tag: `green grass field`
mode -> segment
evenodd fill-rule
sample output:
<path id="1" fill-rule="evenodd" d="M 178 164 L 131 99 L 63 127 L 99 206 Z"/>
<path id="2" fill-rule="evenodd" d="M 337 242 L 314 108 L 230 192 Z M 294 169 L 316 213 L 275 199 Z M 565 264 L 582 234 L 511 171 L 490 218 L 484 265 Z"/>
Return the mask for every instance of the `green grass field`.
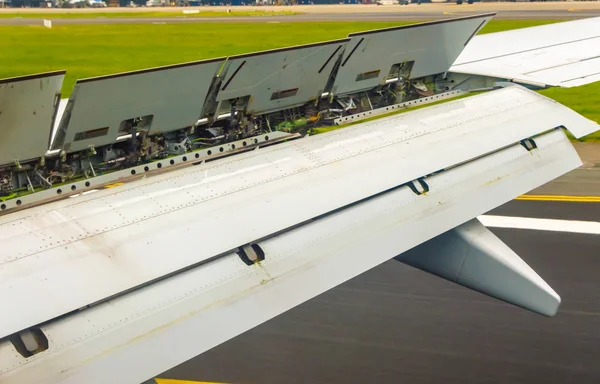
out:
<path id="1" fill-rule="evenodd" d="M 590 84 L 573 88 L 552 88 L 540 91 L 540 93 L 565 105 L 584 116 L 599 123 L 600 123 L 600 82 Z M 579 140 L 591 142 L 591 141 L 600 142 L 600 132 L 596 132 Z"/>
<path id="2" fill-rule="evenodd" d="M 19 26 L 0 26 L 0 78 L 63 69 L 68 70 L 63 89 L 63 97 L 69 95 L 76 79 L 177 63 L 211 58 L 346 37 L 347 33 L 413 23 L 385 22 L 265 23 L 246 23 L 140 24 L 84 25 L 57 26 L 52 28 Z M 600 123 L 600 82 L 572 89 L 550 89 L 541 92 L 590 118 Z M 494 20 L 487 25 L 481 33 L 486 33 L 558 22 L 557 20 L 523 20 L 505 21 Z M 586 141 L 600 141 L 600 133 L 586 137 Z"/>

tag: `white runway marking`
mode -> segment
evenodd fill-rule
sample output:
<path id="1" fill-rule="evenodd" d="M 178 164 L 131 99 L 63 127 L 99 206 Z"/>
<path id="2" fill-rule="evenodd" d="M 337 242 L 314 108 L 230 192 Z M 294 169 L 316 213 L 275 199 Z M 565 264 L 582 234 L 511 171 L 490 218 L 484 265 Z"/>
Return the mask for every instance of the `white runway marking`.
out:
<path id="1" fill-rule="evenodd" d="M 590 234 L 600 234 L 600 222 L 551 219 L 499 216 L 487 215 L 483 215 L 478 217 L 481 223 L 487 227 L 508 228 L 538 230 Z"/>

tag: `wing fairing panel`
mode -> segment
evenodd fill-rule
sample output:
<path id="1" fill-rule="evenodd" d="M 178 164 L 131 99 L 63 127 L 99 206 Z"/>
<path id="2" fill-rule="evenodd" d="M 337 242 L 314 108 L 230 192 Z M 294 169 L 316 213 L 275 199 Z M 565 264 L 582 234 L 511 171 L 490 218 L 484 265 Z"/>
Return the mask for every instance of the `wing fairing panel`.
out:
<path id="1" fill-rule="evenodd" d="M 395 260 L 487 295 L 546 316 L 555 316 L 561 301 L 559 296 L 544 280 L 513 251 L 477 220 L 473 219 L 466 223 L 436 237 L 398 256 Z"/>

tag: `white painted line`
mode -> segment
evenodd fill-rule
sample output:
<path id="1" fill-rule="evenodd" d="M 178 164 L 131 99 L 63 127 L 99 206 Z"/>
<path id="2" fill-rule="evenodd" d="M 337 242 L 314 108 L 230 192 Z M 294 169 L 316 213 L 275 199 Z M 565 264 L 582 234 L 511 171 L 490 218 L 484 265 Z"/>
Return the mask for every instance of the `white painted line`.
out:
<path id="1" fill-rule="evenodd" d="M 574 233 L 591 234 L 600 234 L 600 222 L 568 220 L 531 218 L 484 215 L 478 217 L 479 221 L 486 227 L 525 229 Z"/>
<path id="2" fill-rule="evenodd" d="M 93 193 L 100 191 L 99 189 L 93 189 L 91 190 L 85 191 L 80 194 L 70 195 L 69 198 L 73 198 L 76 197 Z"/>

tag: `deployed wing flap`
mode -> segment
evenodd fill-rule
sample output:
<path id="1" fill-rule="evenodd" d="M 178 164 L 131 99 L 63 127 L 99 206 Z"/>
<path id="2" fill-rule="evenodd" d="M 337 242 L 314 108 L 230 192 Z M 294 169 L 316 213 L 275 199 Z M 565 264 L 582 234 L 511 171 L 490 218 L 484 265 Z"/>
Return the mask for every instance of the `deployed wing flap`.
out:
<path id="1" fill-rule="evenodd" d="M 512 250 L 476 219 L 468 222 L 434 238 L 396 257 L 398 261 L 501 300 L 547 316 L 554 316 L 560 304 L 560 297 L 547 283 Z"/>
<path id="2" fill-rule="evenodd" d="M 409 72 L 410 79 L 446 72 L 464 48 L 470 38 L 475 35 L 495 14 L 478 15 L 430 22 L 350 34 L 350 40 L 344 53 L 335 81 L 332 92 L 339 95 L 355 92 L 373 87 L 385 83 L 385 80 L 398 74 L 391 75 L 394 66 L 410 62 L 411 68 Z"/>
<path id="3" fill-rule="evenodd" d="M 120 136 L 131 134 L 131 124 L 137 123 L 140 131 L 147 131 L 151 134 L 167 132 L 192 126 L 200 117 L 211 84 L 226 58 L 217 58 L 203 61 L 193 62 L 78 80 L 68 101 L 52 145 L 52 150 L 61 149 L 70 152 L 84 150 L 90 146 L 100 146 L 115 143 Z"/>
<path id="4" fill-rule="evenodd" d="M 450 69 L 451 72 L 479 75 L 524 82 L 539 83 L 550 86 L 571 87 L 590 83 L 600 80 L 600 17 L 579 20 L 481 35 L 475 36 L 460 55 Z"/>
<path id="5" fill-rule="evenodd" d="M 341 130 L 243 154 L 227 159 L 132 182 L 115 190 L 107 189 L 94 194 L 55 202 L 0 217 L 0 298 L 7 306 L 21 308 L 20 312 L 6 313 L 0 326 L 1 337 L 154 280 L 163 276 L 208 260 L 243 245 L 411 181 L 485 155 L 561 126 L 574 130 L 596 130 L 598 125 L 534 92 L 517 85 L 500 90 L 358 125 Z M 201 245 L 193 252 L 172 252 L 174 244 L 189 242 L 190 236 L 199 236 Z"/>
<path id="6" fill-rule="evenodd" d="M 58 72 L 45 73 L 5 79 L 0 79 L 0 166 L 21 161 L 38 158 L 44 155 L 48 148 L 54 118 L 64 77 L 66 71 L 56 71 Z"/>
<path id="7" fill-rule="evenodd" d="M 279 234 L 256 242 L 264 252 L 264 261 L 247 267 L 236 254 L 229 253 L 194 268 L 97 305 L 44 324 L 41 329 L 51 342 L 48 349 L 27 360 L 17 354 L 8 339 L 0 342 L 0 381 L 7 384 L 18 383 L 123 383 L 142 382 L 262 323 L 408 250 L 577 167 L 580 163 L 577 154 L 562 130 L 554 130 L 537 138 L 537 148 L 530 153 L 518 144 L 437 174 L 424 178 L 430 188 L 426 194 L 416 195 L 408 186 L 402 186 Z M 190 241 L 173 240 L 166 259 L 182 254 L 197 254 L 206 241 Z M 185 221 L 172 221 L 170 225 L 182 232 L 186 231 Z M 292 199 L 289 204 L 305 208 L 310 205 Z M 217 240 L 220 232 L 215 229 L 206 239 Z M 273 211 L 262 211 L 261 220 L 265 220 Z M 359 188 L 362 183 L 354 183 L 352 188 Z M 202 240 L 197 234 L 189 234 L 195 238 Z M 424 150 L 420 159 L 428 155 Z"/>

